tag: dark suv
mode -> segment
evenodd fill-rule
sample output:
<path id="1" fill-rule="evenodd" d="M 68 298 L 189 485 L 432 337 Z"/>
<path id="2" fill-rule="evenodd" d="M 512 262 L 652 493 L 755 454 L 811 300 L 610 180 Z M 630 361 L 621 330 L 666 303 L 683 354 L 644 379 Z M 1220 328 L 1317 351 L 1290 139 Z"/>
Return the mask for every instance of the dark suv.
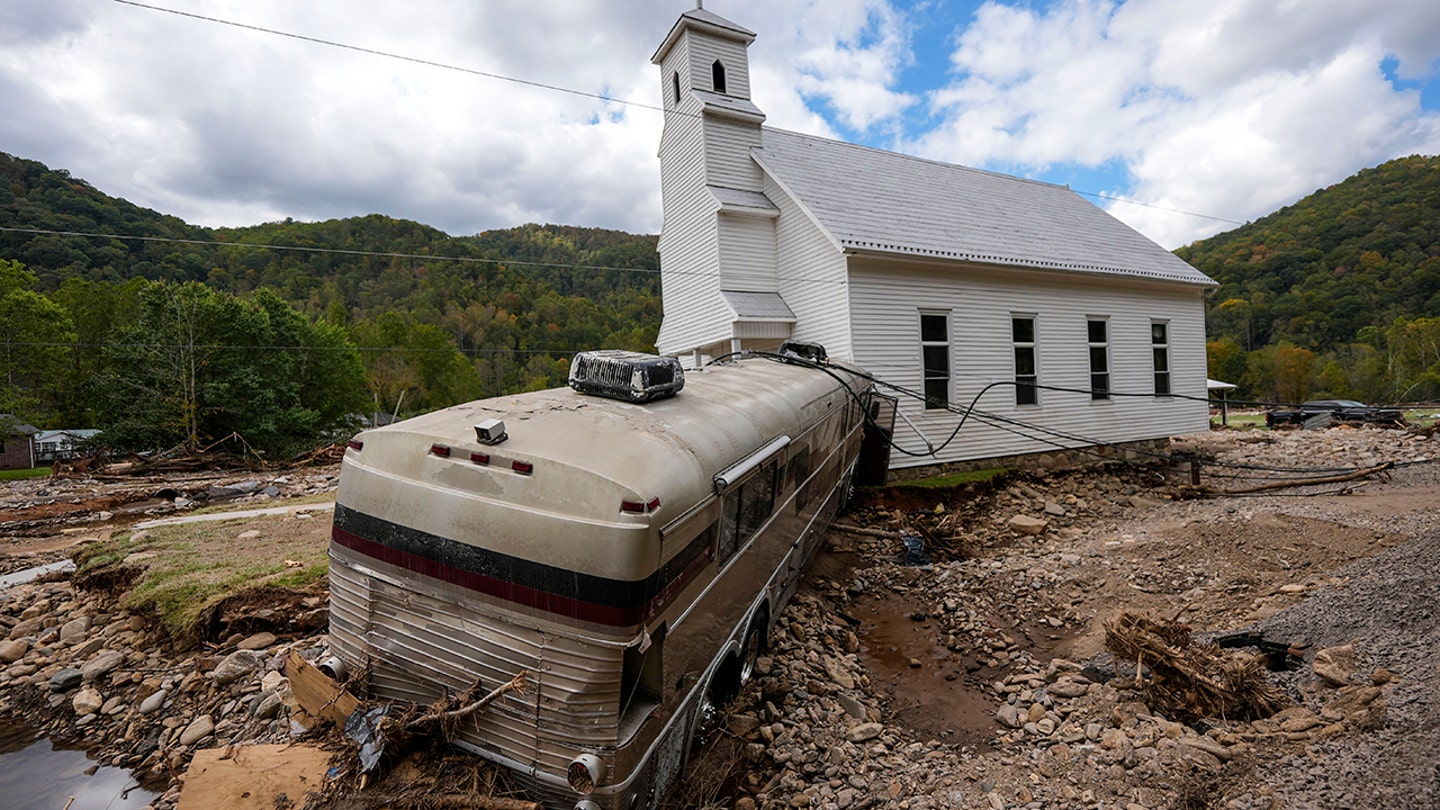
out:
<path id="1" fill-rule="evenodd" d="M 1329 414 L 1334 421 L 1400 425 L 1404 423 L 1403 413 L 1398 409 L 1377 407 L 1351 400 L 1316 400 L 1303 403 L 1298 410 L 1281 410 L 1266 412 L 1266 425 L 1272 427 L 1288 424 L 1301 424 L 1318 415 Z"/>

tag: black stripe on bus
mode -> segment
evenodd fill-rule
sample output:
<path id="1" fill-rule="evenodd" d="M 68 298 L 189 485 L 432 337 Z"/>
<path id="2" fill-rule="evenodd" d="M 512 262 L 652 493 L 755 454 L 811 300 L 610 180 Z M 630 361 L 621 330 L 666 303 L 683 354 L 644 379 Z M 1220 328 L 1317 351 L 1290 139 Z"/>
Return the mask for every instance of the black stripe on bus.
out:
<path id="1" fill-rule="evenodd" d="M 397 524 L 336 504 L 332 539 L 341 545 L 371 557 L 487 595 L 548 612 L 611 626 L 635 625 L 659 613 L 709 560 L 712 532 L 702 532 L 681 551 L 641 581 L 623 581 L 565 569 L 505 554 Z"/>

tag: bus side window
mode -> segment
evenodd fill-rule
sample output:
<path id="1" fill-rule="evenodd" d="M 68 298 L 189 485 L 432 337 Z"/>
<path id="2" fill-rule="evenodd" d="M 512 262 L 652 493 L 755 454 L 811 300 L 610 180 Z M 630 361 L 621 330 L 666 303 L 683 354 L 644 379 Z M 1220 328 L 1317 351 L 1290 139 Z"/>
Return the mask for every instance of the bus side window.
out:
<path id="1" fill-rule="evenodd" d="M 720 531 L 716 554 L 716 562 L 721 565 L 763 525 L 773 512 L 779 466 L 777 461 L 769 461 L 726 496 L 722 511 Z"/>
<path id="2" fill-rule="evenodd" d="M 722 565 L 735 552 L 739 544 L 738 536 L 739 526 L 738 516 L 742 499 L 741 495 L 743 489 L 730 492 L 725 499 L 722 508 L 718 541 L 716 548 L 715 562 Z"/>
<path id="3" fill-rule="evenodd" d="M 810 451 L 808 445 L 802 445 L 794 454 L 787 465 L 785 490 L 795 492 L 795 502 L 797 510 L 803 510 L 809 501 L 810 488 L 804 485 L 810 474 Z"/>
<path id="4" fill-rule="evenodd" d="M 765 522 L 773 513 L 778 462 L 772 461 L 765 464 L 752 478 L 745 482 L 741 493 L 740 520 L 740 538 L 742 543 L 749 539 Z"/>

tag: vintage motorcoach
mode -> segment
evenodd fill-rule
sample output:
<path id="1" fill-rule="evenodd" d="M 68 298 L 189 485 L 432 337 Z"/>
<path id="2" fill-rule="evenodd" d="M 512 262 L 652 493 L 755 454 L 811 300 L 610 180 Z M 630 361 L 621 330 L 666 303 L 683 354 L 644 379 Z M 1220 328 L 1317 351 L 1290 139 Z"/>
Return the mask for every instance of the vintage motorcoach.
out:
<path id="1" fill-rule="evenodd" d="M 530 689 L 505 696 L 466 721 L 455 743 L 517 772 L 521 783 L 549 808 L 633 808 L 653 805 L 682 769 L 697 721 L 739 689 L 846 493 L 860 450 L 870 382 L 839 364 L 751 357 L 685 372 L 669 357 L 599 352 L 581 354 L 572 365 L 572 387 L 472 402 L 361 433 L 349 445 L 342 468 L 330 552 L 331 648 L 350 671 L 367 673 L 371 696 L 426 704 L 480 684 L 487 690 L 528 669 Z"/>

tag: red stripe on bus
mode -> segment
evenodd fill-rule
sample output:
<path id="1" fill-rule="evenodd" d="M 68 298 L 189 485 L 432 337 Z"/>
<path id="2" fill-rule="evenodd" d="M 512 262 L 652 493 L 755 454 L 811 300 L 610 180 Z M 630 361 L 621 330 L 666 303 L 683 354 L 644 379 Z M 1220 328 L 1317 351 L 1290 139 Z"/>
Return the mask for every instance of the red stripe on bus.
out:
<path id="1" fill-rule="evenodd" d="M 635 626 L 659 613 L 689 581 L 694 579 L 710 560 L 708 554 L 701 554 L 678 576 L 669 583 L 648 603 L 627 607 L 608 606 L 532 588 L 449 565 L 409 552 L 369 540 L 337 527 L 332 527 L 332 540 L 340 545 L 377 560 L 502 600 L 573 619 L 614 627 Z"/>

